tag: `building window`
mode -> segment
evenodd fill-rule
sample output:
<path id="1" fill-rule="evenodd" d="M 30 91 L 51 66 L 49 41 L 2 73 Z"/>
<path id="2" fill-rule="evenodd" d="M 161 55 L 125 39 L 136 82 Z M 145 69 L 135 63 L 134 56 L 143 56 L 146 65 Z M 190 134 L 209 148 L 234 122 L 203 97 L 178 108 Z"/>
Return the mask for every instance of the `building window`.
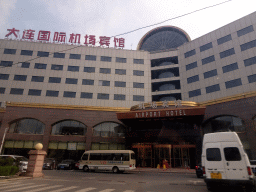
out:
<path id="1" fill-rule="evenodd" d="M 33 89 L 29 89 L 28 95 L 37 96 L 41 96 L 41 90 Z"/>
<path id="2" fill-rule="evenodd" d="M 59 93 L 59 91 L 49 90 L 46 91 L 46 96 L 53 97 L 58 97 Z"/>
<path id="3" fill-rule="evenodd" d="M 79 79 L 71 78 L 66 78 L 65 84 L 77 84 L 78 80 Z"/>
<path id="4" fill-rule="evenodd" d="M 111 69 L 109 68 L 100 68 L 100 73 L 109 74 L 111 73 Z"/>
<path id="5" fill-rule="evenodd" d="M 68 71 L 78 72 L 79 70 L 79 66 L 68 66 Z"/>
<path id="6" fill-rule="evenodd" d="M 249 84 L 250 83 L 256 82 L 256 74 L 254 74 L 249 76 L 248 77 Z"/>
<path id="7" fill-rule="evenodd" d="M 87 131 L 87 127 L 82 123 L 74 120 L 66 120 L 57 123 L 52 126 L 52 130 L 51 135 L 85 135 Z"/>
<path id="8" fill-rule="evenodd" d="M 0 88 L 0 94 L 4 94 L 5 93 L 5 89 L 7 88 L 1 87 Z"/>
<path id="9" fill-rule="evenodd" d="M 215 58 L 213 54 L 212 56 L 210 56 L 206 58 L 202 59 L 202 65 L 207 64 L 211 62 L 215 61 Z"/>
<path id="10" fill-rule="evenodd" d="M 144 83 L 141 83 L 133 82 L 133 88 L 144 88 Z"/>
<path id="11" fill-rule="evenodd" d="M 253 26 L 251 25 L 238 31 L 237 32 L 238 37 L 242 36 L 253 31 L 254 31 Z"/>
<path id="12" fill-rule="evenodd" d="M 46 69 L 47 65 L 48 64 L 36 63 L 35 64 L 34 68 L 37 69 Z"/>
<path id="13" fill-rule="evenodd" d="M 198 90 L 189 91 L 189 98 L 194 97 L 201 95 L 201 89 L 196 89 Z"/>
<path id="14" fill-rule="evenodd" d="M 53 57 L 56 58 L 65 58 L 65 53 L 61 53 L 55 52 L 54 53 Z"/>
<path id="15" fill-rule="evenodd" d="M 236 70 L 237 68 L 238 70 L 238 64 L 236 63 L 235 63 L 222 67 L 223 73 L 225 73 Z"/>
<path id="16" fill-rule="evenodd" d="M 195 49 L 192 50 L 185 53 L 184 54 L 185 58 L 195 55 L 196 53 Z"/>
<path id="17" fill-rule="evenodd" d="M 52 83 L 61 83 L 61 78 L 57 77 L 49 77 L 49 81 L 47 82 Z"/>
<path id="18" fill-rule="evenodd" d="M 44 77 L 42 76 L 32 76 L 31 81 L 34 82 L 43 82 L 44 81 Z"/>
<path id="19" fill-rule="evenodd" d="M 101 61 L 107 62 L 111 62 L 111 57 L 103 56 L 101 56 Z"/>
<path id="20" fill-rule="evenodd" d="M 102 93 L 98 93 L 97 98 L 98 99 L 109 100 L 109 94 Z"/>
<path id="21" fill-rule="evenodd" d="M 83 92 L 81 92 L 81 94 L 80 98 L 92 99 L 93 97 L 93 93 Z"/>
<path id="22" fill-rule="evenodd" d="M 110 81 L 100 80 L 99 81 L 99 86 L 110 86 Z"/>
<path id="23" fill-rule="evenodd" d="M 90 79 L 82 79 L 82 85 L 94 85 L 94 80 Z"/>
<path id="24" fill-rule="evenodd" d="M 109 122 L 106 122 L 99 124 L 94 127 L 93 130 L 93 136 L 108 137 L 124 137 L 125 135 L 125 127 L 122 125 L 117 123 Z"/>
<path id="25" fill-rule="evenodd" d="M 199 75 L 197 75 L 187 78 L 187 83 L 189 84 L 194 82 L 199 81 Z"/>
<path id="26" fill-rule="evenodd" d="M 122 75 L 126 75 L 126 70 L 124 69 L 115 69 L 115 74 Z"/>
<path id="27" fill-rule="evenodd" d="M 234 48 L 230 48 L 232 49 L 226 50 L 224 51 L 219 53 L 220 55 L 220 57 L 221 59 L 232 55 L 236 53 L 235 52 Z"/>
<path id="28" fill-rule="evenodd" d="M 215 69 L 204 73 L 204 79 L 212 77 L 217 75 L 217 69 Z"/>
<path id="29" fill-rule="evenodd" d="M 215 84 L 217 85 L 214 85 L 206 87 L 206 93 L 210 93 L 218 91 L 220 91 L 220 87 L 219 84 Z"/>
<path id="30" fill-rule="evenodd" d="M 127 61 L 127 59 L 125 58 L 116 57 L 116 62 L 122 63 L 126 63 Z"/>
<path id="31" fill-rule="evenodd" d="M 16 54 L 16 49 L 4 49 L 4 54 Z"/>
<path id="32" fill-rule="evenodd" d="M 69 60 L 70 59 L 76 59 L 80 60 L 81 58 L 81 54 L 70 54 Z"/>
<path id="33" fill-rule="evenodd" d="M 12 67 L 13 63 L 13 61 L 1 61 L 0 66 L 7 67 Z"/>
<path id="34" fill-rule="evenodd" d="M 63 70 L 63 65 L 58 65 L 52 64 L 51 66 L 51 70 Z"/>
<path id="35" fill-rule="evenodd" d="M 10 124 L 9 133 L 27 134 L 44 134 L 45 126 L 43 123 L 35 119 L 22 119 Z"/>
<path id="36" fill-rule="evenodd" d="M 49 52 L 46 52 L 38 51 L 37 56 L 44 57 L 49 57 Z"/>
<path id="37" fill-rule="evenodd" d="M 244 60 L 244 63 L 245 67 L 255 64 L 256 64 L 256 57 L 254 57 Z"/>
<path id="38" fill-rule="evenodd" d="M 89 60 L 96 61 L 96 55 L 86 55 L 85 58 L 85 60 Z"/>
<path id="39" fill-rule="evenodd" d="M 133 70 L 133 75 L 136 76 L 144 76 L 144 71 L 137 70 Z"/>
<path id="40" fill-rule="evenodd" d="M 197 61 L 186 65 L 186 71 L 190 70 L 197 67 Z"/>
<path id="41" fill-rule="evenodd" d="M 30 63 L 24 62 L 22 62 L 21 67 L 22 68 L 29 68 L 30 67 Z"/>
<path id="42" fill-rule="evenodd" d="M 247 43 L 240 45 L 241 51 L 244 51 L 248 49 L 256 47 L 256 40 L 252 40 L 254 41 L 251 41 Z"/>
<path id="43" fill-rule="evenodd" d="M 84 72 L 93 73 L 95 73 L 95 67 L 84 67 Z"/>
<path id="44" fill-rule="evenodd" d="M 225 82 L 226 89 L 233 88 L 234 87 L 241 86 L 242 85 L 241 78 L 240 78 L 238 79 L 237 79 Z"/>
<path id="45" fill-rule="evenodd" d="M 26 81 L 27 77 L 27 75 L 14 75 L 14 80 L 17 81 Z"/>
<path id="46" fill-rule="evenodd" d="M 75 98 L 76 96 L 76 92 L 64 91 L 63 96 L 64 97 Z"/>
<path id="47" fill-rule="evenodd" d="M 144 59 L 133 59 L 133 63 L 136 64 L 144 64 Z"/>
<path id="48" fill-rule="evenodd" d="M 119 81 L 115 81 L 115 87 L 126 87 L 126 82 Z"/>
<path id="49" fill-rule="evenodd" d="M 9 74 L 0 74 L 0 80 L 8 80 L 9 78 Z"/>
<path id="50" fill-rule="evenodd" d="M 212 44 L 212 42 L 208 43 L 202 46 L 200 46 L 200 52 L 202 52 L 209 49 L 213 47 Z"/>
<path id="51" fill-rule="evenodd" d="M 231 40 L 232 40 L 231 34 L 228 35 L 218 39 L 217 40 L 218 45 L 220 45 Z"/>
<path id="52" fill-rule="evenodd" d="M 133 101 L 144 101 L 144 96 L 138 95 L 133 95 Z"/>
<path id="53" fill-rule="evenodd" d="M 19 95 L 23 95 L 24 89 L 15 88 L 11 88 L 10 93 L 10 94 Z"/>
<path id="54" fill-rule="evenodd" d="M 91 149 L 94 150 L 125 150 L 126 148 L 125 149 L 125 144 L 121 143 L 92 143 L 91 145 Z"/>
<path id="55" fill-rule="evenodd" d="M 33 55 L 33 51 L 29 50 L 21 50 L 21 54 L 19 55 L 23 55 L 32 56 Z"/>
<path id="56" fill-rule="evenodd" d="M 114 94 L 114 100 L 125 100 L 125 95 L 119 94 Z"/>

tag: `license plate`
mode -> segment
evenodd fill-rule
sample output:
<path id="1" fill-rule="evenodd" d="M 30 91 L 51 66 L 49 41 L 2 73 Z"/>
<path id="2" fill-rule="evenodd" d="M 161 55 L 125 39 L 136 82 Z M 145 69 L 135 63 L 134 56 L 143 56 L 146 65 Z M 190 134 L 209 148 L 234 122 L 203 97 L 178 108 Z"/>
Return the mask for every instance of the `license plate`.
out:
<path id="1" fill-rule="evenodd" d="M 214 179 L 222 179 L 222 177 L 221 173 L 211 173 L 211 178 Z"/>
<path id="2" fill-rule="evenodd" d="M 61 169 L 65 168 L 63 167 L 65 166 L 60 166 Z"/>

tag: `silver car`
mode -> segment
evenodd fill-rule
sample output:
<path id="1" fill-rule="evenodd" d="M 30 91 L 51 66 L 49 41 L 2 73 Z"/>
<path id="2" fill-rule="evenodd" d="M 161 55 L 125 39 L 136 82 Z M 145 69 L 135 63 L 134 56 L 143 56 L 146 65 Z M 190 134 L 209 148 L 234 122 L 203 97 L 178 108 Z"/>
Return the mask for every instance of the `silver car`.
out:
<path id="1" fill-rule="evenodd" d="M 28 163 L 28 159 L 26 157 L 17 155 L 0 155 L 0 158 L 3 159 L 11 158 L 15 160 L 17 162 L 19 162 L 18 167 L 19 167 L 19 171 L 22 172 L 26 172 L 27 170 Z"/>

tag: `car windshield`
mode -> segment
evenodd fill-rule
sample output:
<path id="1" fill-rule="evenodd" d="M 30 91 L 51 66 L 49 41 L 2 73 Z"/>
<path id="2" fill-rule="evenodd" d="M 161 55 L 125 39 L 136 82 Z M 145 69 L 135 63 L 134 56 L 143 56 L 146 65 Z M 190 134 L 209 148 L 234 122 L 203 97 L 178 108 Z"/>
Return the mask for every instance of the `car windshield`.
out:
<path id="1" fill-rule="evenodd" d="M 28 161 L 28 159 L 24 157 L 17 157 L 16 159 L 19 161 Z"/>

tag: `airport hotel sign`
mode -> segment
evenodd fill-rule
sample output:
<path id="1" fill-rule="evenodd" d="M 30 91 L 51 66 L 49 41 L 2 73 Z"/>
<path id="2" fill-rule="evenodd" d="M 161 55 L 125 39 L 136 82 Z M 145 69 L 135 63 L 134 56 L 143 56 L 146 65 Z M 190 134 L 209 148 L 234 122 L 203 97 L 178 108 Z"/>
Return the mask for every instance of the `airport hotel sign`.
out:
<path id="1" fill-rule="evenodd" d="M 73 33 L 69 34 L 69 36 L 64 32 L 54 32 L 53 35 L 52 35 L 50 31 L 40 30 L 36 37 L 35 30 L 28 29 L 30 30 L 24 30 L 22 34 L 22 38 L 20 38 L 19 33 L 20 30 L 13 28 L 11 29 L 7 29 L 8 33 L 4 36 L 9 39 L 9 36 L 13 36 L 17 39 L 27 41 L 36 41 L 48 43 L 55 43 L 62 44 L 66 43 L 71 44 L 80 44 L 82 43 L 87 46 L 89 45 L 92 46 L 97 46 L 96 44 L 97 42 L 99 46 L 105 47 L 103 46 L 110 47 L 111 37 L 103 36 L 99 36 L 99 39 L 97 40 L 95 35 L 88 35 L 86 34 L 82 40 L 81 36 L 83 35 Z M 125 44 L 125 39 L 123 38 L 118 38 L 114 37 L 112 41 L 114 45 L 115 48 L 124 48 Z M 51 34 L 53 37 L 51 42 Z"/>

